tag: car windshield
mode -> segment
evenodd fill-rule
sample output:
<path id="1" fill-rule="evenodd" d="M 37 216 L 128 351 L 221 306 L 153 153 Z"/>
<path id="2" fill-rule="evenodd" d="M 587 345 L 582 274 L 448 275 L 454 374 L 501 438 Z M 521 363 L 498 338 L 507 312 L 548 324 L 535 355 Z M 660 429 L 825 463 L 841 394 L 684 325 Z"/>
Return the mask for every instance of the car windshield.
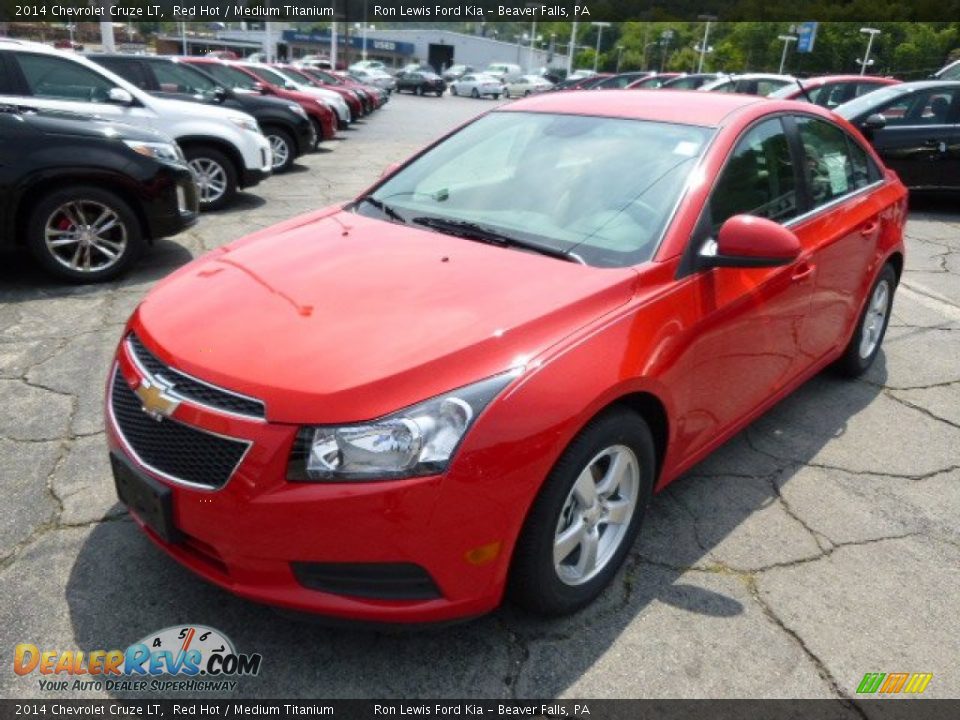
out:
<path id="1" fill-rule="evenodd" d="M 913 89 L 900 84 L 884 87 L 843 104 L 832 110 L 846 119 L 851 120 L 860 116 L 876 107 L 880 106 L 893 99 Z"/>
<path id="2" fill-rule="evenodd" d="M 285 76 L 281 73 L 270 68 L 252 65 L 247 65 L 246 68 L 262 80 L 276 86 L 286 89 L 297 89 L 296 85 L 293 80 Z"/>
<path id="3" fill-rule="evenodd" d="M 646 261 L 652 256 L 685 186 L 713 131 L 697 126 L 617 118 L 511 111 L 494 112 L 477 120 L 416 159 L 355 205 L 356 212 L 443 230 L 457 224 L 504 238 L 547 250 L 600 267 L 622 267 Z"/>
<path id="4" fill-rule="evenodd" d="M 303 72 L 287 67 L 277 71 L 286 77 L 298 82 L 308 85 L 312 85 L 314 81 Z"/>
<path id="5" fill-rule="evenodd" d="M 960 60 L 948 66 L 938 75 L 938 79 L 945 80 L 960 80 Z"/>

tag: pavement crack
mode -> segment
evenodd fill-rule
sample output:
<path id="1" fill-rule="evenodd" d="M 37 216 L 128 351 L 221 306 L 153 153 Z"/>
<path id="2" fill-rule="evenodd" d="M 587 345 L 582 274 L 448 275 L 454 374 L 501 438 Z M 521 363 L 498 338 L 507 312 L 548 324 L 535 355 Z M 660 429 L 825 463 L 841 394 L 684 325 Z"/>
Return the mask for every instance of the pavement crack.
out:
<path id="1" fill-rule="evenodd" d="M 956 429 L 960 430 L 960 424 L 949 419 L 941 416 L 926 408 L 910 401 L 904 398 L 899 397 L 895 394 L 896 390 L 885 390 L 884 394 L 896 403 L 921 413 L 933 420 L 947 425 Z M 921 389 L 919 388 L 910 388 L 913 389 Z"/>

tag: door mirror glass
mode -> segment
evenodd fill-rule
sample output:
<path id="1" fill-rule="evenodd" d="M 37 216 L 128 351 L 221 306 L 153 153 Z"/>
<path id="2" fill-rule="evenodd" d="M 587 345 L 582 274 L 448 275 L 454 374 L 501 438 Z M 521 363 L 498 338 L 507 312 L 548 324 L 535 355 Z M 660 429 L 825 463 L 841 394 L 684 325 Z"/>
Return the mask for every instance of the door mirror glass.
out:
<path id="1" fill-rule="evenodd" d="M 123 105 L 133 105 L 134 99 L 130 92 L 125 89 L 117 87 L 113 87 L 108 92 L 108 102 Z"/>
<path id="2" fill-rule="evenodd" d="M 706 243 L 699 256 L 700 266 L 704 268 L 717 267 L 736 267 L 747 268 L 780 266 L 789 264 L 797 258 L 801 250 L 799 240 L 793 232 L 779 224 L 764 218 L 748 215 L 735 215 L 724 222 L 717 235 L 717 239 Z"/>
<path id="3" fill-rule="evenodd" d="M 861 124 L 861 129 L 873 131 L 883 129 L 887 123 L 886 119 L 883 114 L 875 113 L 868 116 Z"/>

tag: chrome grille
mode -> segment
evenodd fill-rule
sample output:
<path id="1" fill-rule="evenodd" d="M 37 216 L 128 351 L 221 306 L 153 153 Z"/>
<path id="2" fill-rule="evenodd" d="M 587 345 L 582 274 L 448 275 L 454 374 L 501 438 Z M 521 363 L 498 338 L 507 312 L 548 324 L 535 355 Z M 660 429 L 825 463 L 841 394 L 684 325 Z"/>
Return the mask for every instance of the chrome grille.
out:
<path id="1" fill-rule="evenodd" d="M 148 375 L 162 380 L 172 387 L 171 393 L 189 401 L 226 413 L 264 420 L 266 416 L 264 402 L 204 382 L 168 366 L 153 355 L 143 344 L 135 334 L 130 334 L 126 342 L 131 355 L 142 370 Z"/>
<path id="2" fill-rule="evenodd" d="M 129 386 L 117 367 L 113 374 L 110 401 L 114 423 L 128 449 L 138 462 L 158 474 L 171 480 L 212 489 L 223 487 L 241 462 L 250 444 L 246 441 L 219 436 L 184 424 L 169 418 L 158 421 L 144 412 L 139 399 Z"/>

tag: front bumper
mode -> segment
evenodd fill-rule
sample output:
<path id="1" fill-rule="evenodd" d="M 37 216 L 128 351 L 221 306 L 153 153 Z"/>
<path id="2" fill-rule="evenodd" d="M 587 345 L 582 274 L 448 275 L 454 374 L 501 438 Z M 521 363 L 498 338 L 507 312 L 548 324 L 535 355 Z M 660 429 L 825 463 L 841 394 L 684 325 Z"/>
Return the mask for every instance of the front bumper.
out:
<path id="1" fill-rule="evenodd" d="M 158 189 L 156 193 L 143 199 L 142 205 L 150 239 L 155 240 L 175 235 L 195 224 L 199 218 L 197 189 L 192 172 L 186 167 L 164 166 L 146 186 Z"/>
<path id="2" fill-rule="evenodd" d="M 240 170 L 239 184 L 240 188 L 248 188 L 256 185 L 272 173 L 272 155 L 269 141 L 262 134 L 250 132 L 246 134 L 250 137 L 248 147 L 243 147 L 243 155 L 244 167 Z"/>
<path id="3" fill-rule="evenodd" d="M 453 494 L 445 475 L 394 481 L 355 483 L 298 483 L 286 481 L 286 467 L 298 427 L 230 415 L 184 400 L 166 421 L 249 442 L 250 446 L 228 481 L 218 490 L 179 483 L 147 466 L 123 434 L 110 401 L 112 385 L 107 392 L 106 422 L 109 447 L 140 472 L 172 489 L 172 520 L 179 534 L 177 542 L 167 542 L 132 511 L 133 517 L 156 545 L 200 576 L 240 596 L 279 607 L 355 620 L 400 623 L 436 622 L 474 616 L 490 611 L 499 603 L 503 592 L 506 551 L 494 562 L 478 564 L 470 560 L 469 552 L 509 533 L 500 502 Z M 309 587 L 310 568 L 331 566 L 414 566 L 421 569 L 437 592 L 409 600 L 394 595 L 375 597 L 326 591 Z M 137 388 L 147 374 L 122 341 L 117 357 L 118 381 Z M 457 508 L 470 508 L 471 523 L 443 510 L 450 502 Z"/>

